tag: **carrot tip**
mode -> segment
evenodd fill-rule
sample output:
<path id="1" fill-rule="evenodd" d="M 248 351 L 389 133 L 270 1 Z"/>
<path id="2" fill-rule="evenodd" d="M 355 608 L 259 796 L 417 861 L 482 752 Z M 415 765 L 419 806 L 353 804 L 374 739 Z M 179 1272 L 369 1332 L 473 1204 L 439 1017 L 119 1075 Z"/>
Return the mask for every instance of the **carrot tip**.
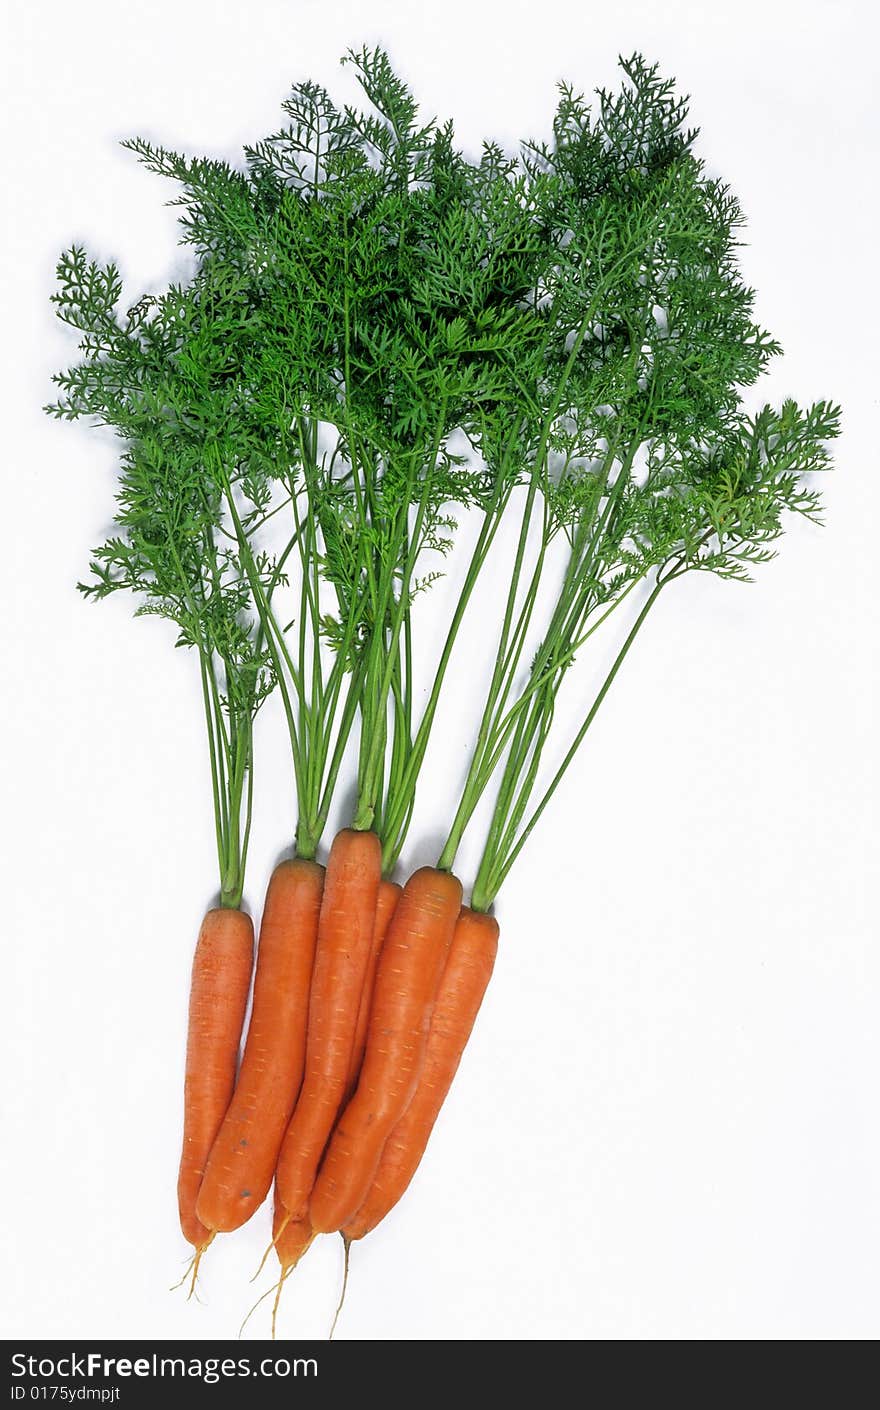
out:
<path id="1" fill-rule="evenodd" d="M 204 1244 L 196 1250 L 193 1261 L 190 1286 L 187 1296 L 187 1301 L 191 1300 L 195 1294 L 197 1302 L 199 1300 L 196 1289 L 198 1273 L 202 1257 L 214 1238 L 214 1233 L 212 1232 L 205 1244 Z"/>
<path id="2" fill-rule="evenodd" d="M 262 1294 L 255 1302 L 245 1316 L 240 1326 L 238 1334 L 238 1339 L 240 1339 L 248 1322 L 256 1310 L 275 1290 L 277 1284 L 272 1284 L 267 1291 Z"/>
<path id="3" fill-rule="evenodd" d="M 276 1294 L 272 1314 L 272 1339 L 275 1339 L 277 1315 L 283 1283 L 294 1270 L 314 1241 L 315 1235 L 313 1234 L 297 1259 L 282 1270 L 280 1278 L 267 1289 L 256 1301 L 246 1315 L 239 1329 L 238 1336 L 240 1340 L 248 1322 L 258 1307 L 269 1297 L 274 1293 Z M 262 1270 L 268 1256 L 274 1247 L 282 1230 L 269 1245 L 262 1259 L 258 1273 Z M 253 1282 L 258 1274 L 249 1281 Z"/>
<path id="4" fill-rule="evenodd" d="M 263 1269 L 270 1254 L 276 1246 L 277 1242 L 285 1228 L 289 1219 L 289 1215 L 285 1220 L 278 1232 L 271 1240 L 264 1252 L 255 1273 L 249 1281 L 252 1283 L 258 1278 Z"/>
<path id="5" fill-rule="evenodd" d="M 350 1251 L 352 1239 L 345 1234 L 341 1232 L 344 1248 L 344 1266 L 342 1287 L 339 1300 L 329 1334 L 328 1341 L 333 1339 L 337 1324 L 342 1310 L 346 1295 L 350 1262 Z"/>
<path id="6" fill-rule="evenodd" d="M 295 1264 L 283 1270 L 276 1286 L 277 1290 L 272 1309 L 271 1328 L 271 1338 L 274 1342 L 276 1338 L 276 1333 L 277 1315 L 284 1284 L 289 1274 L 296 1265 Z"/>
<path id="7" fill-rule="evenodd" d="M 195 1248 L 194 1252 L 188 1262 L 181 1278 L 169 1288 L 169 1291 L 175 1291 L 181 1287 L 188 1281 L 190 1285 L 186 1300 L 191 1299 L 196 1292 L 196 1283 L 200 1264 L 202 1257 L 216 1236 L 212 1231 L 206 1241 L 201 1245 Z"/>

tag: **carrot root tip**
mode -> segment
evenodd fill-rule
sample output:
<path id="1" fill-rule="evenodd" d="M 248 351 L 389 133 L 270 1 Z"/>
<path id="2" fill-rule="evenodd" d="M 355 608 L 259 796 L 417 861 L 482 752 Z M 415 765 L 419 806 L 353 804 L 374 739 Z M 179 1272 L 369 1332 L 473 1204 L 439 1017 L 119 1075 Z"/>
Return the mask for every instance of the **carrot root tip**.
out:
<path id="1" fill-rule="evenodd" d="M 328 1337 L 328 1341 L 333 1340 L 334 1335 L 344 1303 L 346 1295 L 349 1274 L 350 1260 L 351 1238 L 343 1233 L 341 1235 L 344 1247 L 343 1281 L 339 1300 Z"/>
<path id="2" fill-rule="evenodd" d="M 276 1286 L 276 1295 L 273 1304 L 271 1322 L 271 1339 L 276 1341 L 276 1334 L 277 1316 L 282 1292 L 284 1284 L 289 1274 L 296 1265 L 295 1264 L 283 1270 Z"/>
<path id="3" fill-rule="evenodd" d="M 245 1316 L 240 1326 L 237 1339 L 241 1339 L 245 1328 L 250 1319 L 256 1310 L 275 1290 L 277 1285 L 273 1283 L 267 1291 L 260 1295 Z"/>
<path id="4" fill-rule="evenodd" d="M 168 1289 L 173 1293 L 189 1281 L 189 1290 L 187 1294 L 187 1300 L 191 1299 L 195 1293 L 199 1268 L 202 1257 L 209 1247 L 216 1235 L 212 1231 L 206 1241 L 201 1245 L 195 1248 L 193 1253 L 187 1263 L 182 1277 Z"/>

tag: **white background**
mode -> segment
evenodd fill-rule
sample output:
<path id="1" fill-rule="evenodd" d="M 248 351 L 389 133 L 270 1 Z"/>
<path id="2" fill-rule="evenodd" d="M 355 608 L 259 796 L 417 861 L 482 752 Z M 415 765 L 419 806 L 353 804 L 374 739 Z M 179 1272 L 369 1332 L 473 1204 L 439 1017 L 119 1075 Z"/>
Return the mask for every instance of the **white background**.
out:
<path id="1" fill-rule="evenodd" d="M 430 114 L 454 117 L 462 144 L 548 133 L 557 79 L 588 89 L 615 81 L 615 55 L 639 48 L 691 92 L 705 160 L 737 190 L 749 218 L 743 269 L 759 291 L 756 313 L 788 350 L 762 386 L 763 399 L 834 397 L 846 413 L 823 531 L 797 523 L 754 588 L 688 579 L 659 608 L 613 690 L 579 761 L 499 900 L 502 952 L 484 1012 L 420 1173 L 405 1201 L 356 1254 L 340 1336 L 363 1339 L 855 1339 L 878 1336 L 880 980 L 876 930 L 878 810 L 877 687 L 877 52 L 873 4 L 616 0 L 616 4 L 447 0 L 427 12 L 402 0 L 360 4 L 85 0 L 17 6 L 7 19 L 4 63 L 3 546 L 2 812 L 4 1337 L 217 1338 L 233 1335 L 256 1290 L 247 1281 L 267 1240 L 267 1212 L 209 1252 L 198 1306 L 167 1290 L 184 1265 L 174 1199 L 188 971 L 198 922 L 215 886 L 207 765 L 194 671 L 161 622 L 131 622 L 127 601 L 89 608 L 73 589 L 110 518 L 114 448 L 110 437 L 43 418 L 50 373 L 76 356 L 48 307 L 57 252 L 75 239 L 120 263 L 133 299 L 183 271 L 167 190 L 116 144 L 136 132 L 187 150 L 235 157 L 243 141 L 272 130 L 291 81 L 310 76 L 349 98 L 353 79 L 336 62 L 347 46 L 382 41 Z M 271 711 L 262 721 L 249 901 L 255 912 L 273 862 L 291 838 L 293 809 L 285 743 Z M 464 759 L 464 696 L 431 755 L 407 861 L 429 858 Z M 325 1335 L 337 1292 L 341 1249 L 328 1239 L 310 1253 L 289 1290 L 280 1328 L 289 1337 Z M 465 692 L 486 642 L 479 628 L 499 589 L 488 580 L 456 681 Z M 263 1308 L 247 1334 L 268 1334 Z"/>

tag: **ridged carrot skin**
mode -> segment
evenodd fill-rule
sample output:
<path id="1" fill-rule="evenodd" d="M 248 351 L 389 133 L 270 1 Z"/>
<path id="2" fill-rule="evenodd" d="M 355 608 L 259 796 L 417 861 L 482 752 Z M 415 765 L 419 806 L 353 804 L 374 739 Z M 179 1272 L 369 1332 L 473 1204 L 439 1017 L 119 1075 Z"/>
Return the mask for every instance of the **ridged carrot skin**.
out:
<path id="1" fill-rule="evenodd" d="M 371 951 L 381 873 L 381 843 L 374 832 L 343 829 L 334 839 L 328 860 L 318 928 L 318 938 L 308 1020 L 305 1074 L 301 1092 L 286 1132 L 277 1163 L 276 1180 L 278 1194 L 294 1221 L 307 1215 L 309 1200 L 319 1162 L 345 1096 L 359 1008 Z"/>
<path id="2" fill-rule="evenodd" d="M 280 1146 L 302 1080 L 310 988 L 324 875 L 323 868 L 314 862 L 297 859 L 281 862 L 270 879 L 260 930 L 251 1017 L 239 1077 L 230 1105 L 211 1152 L 197 1203 L 197 1217 L 212 1231 L 231 1231 L 243 1225 L 264 1200 L 271 1185 Z"/>
<path id="3" fill-rule="evenodd" d="M 184 1129 L 178 1179 L 178 1205 L 182 1234 L 197 1250 L 206 1246 L 212 1233 L 196 1216 L 196 1203 L 209 1154 L 228 1107 L 234 1088 L 239 1049 L 253 967 L 254 935 L 251 918 L 236 908 L 216 908 L 207 912 L 202 922 L 194 954 L 190 992 L 184 1092 Z"/>
<path id="4" fill-rule="evenodd" d="M 356 1089 L 366 1047 L 368 1026 L 377 969 L 380 955 L 391 919 L 397 906 L 402 889 L 399 884 L 383 879 L 380 883 L 377 899 L 371 948 L 358 1013 L 353 1046 L 346 1083 L 346 1100 L 350 1099 Z"/>
<path id="5" fill-rule="evenodd" d="M 427 867 L 415 872 L 404 888 L 388 930 L 378 966 L 365 1054 L 357 1089 L 338 1123 L 315 1184 L 308 1210 L 316 1232 L 336 1232 L 354 1216 L 369 1192 L 386 1140 L 413 1097 L 422 1067 L 434 1004 L 461 906 L 461 884 L 451 874 Z"/>
<path id="6" fill-rule="evenodd" d="M 402 1197 L 415 1174 L 440 1111 L 456 1073 L 494 969 L 500 928 L 493 917 L 462 907 L 434 1007 L 422 1071 L 413 1098 L 385 1144 L 370 1190 L 356 1215 L 343 1226 L 342 1233 L 350 1240 L 360 1239 L 377 1226 Z"/>

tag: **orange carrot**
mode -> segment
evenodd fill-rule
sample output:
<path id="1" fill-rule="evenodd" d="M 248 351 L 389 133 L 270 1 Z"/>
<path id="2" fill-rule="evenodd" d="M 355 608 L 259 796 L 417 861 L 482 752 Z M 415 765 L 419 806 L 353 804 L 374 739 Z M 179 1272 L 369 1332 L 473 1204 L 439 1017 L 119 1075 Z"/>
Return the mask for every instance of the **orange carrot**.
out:
<path id="1" fill-rule="evenodd" d="M 453 875 L 426 866 L 414 873 L 405 886 L 388 929 L 377 972 L 364 1059 L 357 1090 L 338 1123 L 314 1187 L 309 1209 L 313 1227 L 320 1232 L 338 1231 L 358 1211 L 371 1186 L 385 1142 L 413 1096 L 422 1067 L 432 1011 L 461 905 L 461 885 Z"/>
<path id="2" fill-rule="evenodd" d="M 251 1018 L 238 1083 L 209 1158 L 197 1204 L 197 1216 L 211 1231 L 229 1231 L 240 1227 L 262 1203 L 270 1187 L 281 1141 L 301 1084 L 305 1049 L 307 1014 L 324 872 L 315 862 L 297 859 L 281 862 L 270 879 L 260 931 Z"/>
<path id="3" fill-rule="evenodd" d="M 381 870 L 381 845 L 376 833 L 346 829 L 336 834 L 328 860 L 318 931 L 318 939 L 309 1009 L 305 1073 L 302 1089 L 282 1144 L 276 1174 L 278 1193 L 293 1221 L 305 1217 L 317 1167 L 343 1100 L 353 1050 L 358 1012 L 371 950 Z"/>
<path id="4" fill-rule="evenodd" d="M 182 1233 L 198 1252 L 209 1244 L 212 1232 L 196 1217 L 196 1202 L 209 1153 L 227 1110 L 234 1088 L 237 1062 L 253 964 L 254 933 L 250 917 L 234 907 L 208 910 L 201 925 L 192 967 L 185 1071 L 183 1144 L 178 1178 L 178 1206 Z"/>
<path id="5" fill-rule="evenodd" d="M 399 884 L 383 879 L 380 883 L 377 900 L 371 949 L 358 1012 L 354 1042 L 346 1084 L 346 1101 L 355 1092 L 366 1046 L 368 1025 L 377 968 L 381 951 L 391 919 L 396 908 L 402 889 Z"/>
<path id="6" fill-rule="evenodd" d="M 367 1197 L 353 1218 L 343 1226 L 342 1233 L 349 1240 L 358 1240 L 371 1231 L 399 1201 L 415 1174 L 469 1038 L 493 970 L 497 950 L 499 927 L 493 917 L 462 907 L 434 1007 L 422 1071 L 413 1098 L 388 1139 Z"/>

